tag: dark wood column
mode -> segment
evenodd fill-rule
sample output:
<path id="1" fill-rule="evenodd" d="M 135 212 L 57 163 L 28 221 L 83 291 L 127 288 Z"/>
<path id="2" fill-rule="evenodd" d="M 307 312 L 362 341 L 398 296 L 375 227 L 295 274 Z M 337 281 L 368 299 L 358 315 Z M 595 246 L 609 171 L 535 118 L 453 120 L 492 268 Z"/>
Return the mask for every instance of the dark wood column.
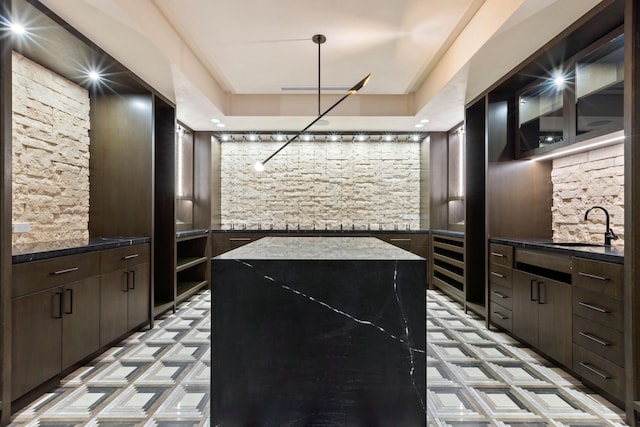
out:
<path id="1" fill-rule="evenodd" d="M 625 339 L 626 391 L 626 410 L 628 423 L 633 426 L 638 426 L 637 414 L 640 410 L 638 402 L 640 398 L 640 335 L 640 291 L 638 287 L 640 283 L 640 222 L 640 145 L 640 85 L 640 16 L 640 3 L 636 0 L 626 0 L 625 17 L 625 43 L 624 52 L 625 60 L 624 117 L 625 145 L 625 266 Z"/>
<path id="2" fill-rule="evenodd" d="M 11 413 L 11 309 L 10 301 L 11 297 L 12 253 L 12 74 L 12 53 L 11 38 L 6 36 L 6 32 L 0 39 L 0 159 L 2 166 L 0 189 L 1 198 L 0 207 L 0 339 L 1 394 L 1 410 L 0 425 L 8 425 Z M 10 16 L 10 1 L 3 0 L 1 6 L 1 16 Z"/>

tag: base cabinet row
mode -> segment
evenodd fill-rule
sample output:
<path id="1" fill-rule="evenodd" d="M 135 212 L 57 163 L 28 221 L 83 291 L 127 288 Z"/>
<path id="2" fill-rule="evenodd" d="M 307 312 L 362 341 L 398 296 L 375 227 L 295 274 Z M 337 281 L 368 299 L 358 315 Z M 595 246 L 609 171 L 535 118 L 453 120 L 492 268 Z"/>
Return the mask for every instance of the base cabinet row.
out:
<path id="1" fill-rule="evenodd" d="M 623 265 L 540 251 L 523 249 L 491 243 L 489 253 L 489 315 L 490 323 L 510 332 L 515 336 L 571 370 L 581 378 L 602 391 L 616 403 L 624 402 L 623 303 Z"/>
<path id="2" fill-rule="evenodd" d="M 18 264 L 14 265 L 12 289 L 12 400 L 19 398 L 40 385 L 52 379 L 70 367 L 97 352 L 103 347 L 150 320 L 150 279 L 149 246 L 145 244 Z"/>

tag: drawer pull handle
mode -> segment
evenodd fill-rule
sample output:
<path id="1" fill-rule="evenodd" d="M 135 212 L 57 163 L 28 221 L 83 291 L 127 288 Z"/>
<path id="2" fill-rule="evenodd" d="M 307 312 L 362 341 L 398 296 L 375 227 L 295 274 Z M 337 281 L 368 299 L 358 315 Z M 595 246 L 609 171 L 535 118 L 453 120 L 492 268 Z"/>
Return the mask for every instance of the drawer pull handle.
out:
<path id="1" fill-rule="evenodd" d="M 600 307 L 587 303 L 583 302 L 579 302 L 579 305 L 601 313 L 610 313 L 610 311 Z"/>
<path id="2" fill-rule="evenodd" d="M 230 241 L 249 241 L 252 239 L 250 238 L 229 238 Z"/>
<path id="3" fill-rule="evenodd" d="M 608 346 L 611 344 L 610 343 L 601 339 L 600 338 L 585 332 L 579 332 L 580 335 L 599 344 L 603 346 Z"/>
<path id="4" fill-rule="evenodd" d="M 50 274 L 54 275 L 59 275 L 74 272 L 80 269 L 78 268 L 80 267 L 72 267 L 74 268 L 70 268 L 57 271 L 56 271 Z"/>
<path id="5" fill-rule="evenodd" d="M 401 242 L 411 241 L 411 239 L 409 238 L 391 238 L 390 241 L 396 241 L 398 242 L 403 241 Z"/>
<path id="6" fill-rule="evenodd" d="M 127 260 L 135 258 L 139 256 L 139 254 L 130 254 L 132 255 L 123 256 L 122 258 L 123 260 Z"/>
<path id="7" fill-rule="evenodd" d="M 495 311 L 493 312 L 499 319 L 503 320 L 507 320 L 509 318 L 505 316 L 499 312 Z"/>
<path id="8" fill-rule="evenodd" d="M 588 364 L 589 363 L 580 362 L 580 365 L 587 369 L 588 370 L 604 379 L 611 379 L 611 377 Z"/>
<path id="9" fill-rule="evenodd" d="M 505 255 L 501 253 L 493 252 L 491 252 L 491 255 L 494 256 L 502 258 L 506 256 Z"/>
<path id="10" fill-rule="evenodd" d="M 583 272 L 578 272 L 579 275 L 585 277 L 602 281 L 608 281 L 611 280 L 607 277 L 600 276 L 587 273 Z"/>
<path id="11" fill-rule="evenodd" d="M 505 278 L 505 275 L 492 271 L 491 274 L 493 276 L 495 276 L 501 278 Z"/>
<path id="12" fill-rule="evenodd" d="M 508 296 L 499 292 L 495 291 L 491 291 L 491 293 L 499 298 L 504 299 L 508 297 Z"/>

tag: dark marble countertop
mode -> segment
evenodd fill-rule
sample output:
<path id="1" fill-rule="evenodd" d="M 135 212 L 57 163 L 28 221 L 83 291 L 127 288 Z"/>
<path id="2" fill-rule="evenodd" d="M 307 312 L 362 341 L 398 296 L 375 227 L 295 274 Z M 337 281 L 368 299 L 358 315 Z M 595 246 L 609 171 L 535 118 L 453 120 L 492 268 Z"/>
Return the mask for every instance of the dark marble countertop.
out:
<path id="1" fill-rule="evenodd" d="M 537 239 L 533 238 L 529 239 L 515 238 L 491 238 L 488 240 L 492 243 L 504 244 L 522 248 L 542 250 L 555 253 L 613 263 L 624 264 L 624 251 L 620 248 L 600 246 L 563 246 L 563 244 L 573 244 L 573 242 L 568 242 L 554 241 L 551 239 Z"/>
<path id="2" fill-rule="evenodd" d="M 212 229 L 212 233 L 252 233 L 275 234 L 316 234 L 339 235 L 360 234 L 385 234 L 394 233 L 427 234 L 431 231 L 428 230 L 420 229 L 413 229 L 409 230 L 403 229 L 369 229 L 363 228 L 357 229 L 345 228 L 341 230 L 339 229 L 301 229 L 293 228 L 281 230 L 282 229 Z"/>
<path id="3" fill-rule="evenodd" d="M 460 237 L 460 238 L 464 237 L 464 232 L 460 231 L 448 230 L 441 230 L 435 229 L 437 230 L 430 230 L 431 234 L 436 235 L 443 235 L 455 237 Z"/>
<path id="4" fill-rule="evenodd" d="M 412 260 L 424 260 L 424 258 L 373 237 L 276 237 L 268 236 L 215 257 L 214 259 L 274 260 Z"/>
<path id="5" fill-rule="evenodd" d="M 208 234 L 210 230 L 208 229 L 194 229 L 190 230 L 185 230 L 176 232 L 176 238 L 182 238 L 194 236 L 204 235 Z"/>
<path id="6" fill-rule="evenodd" d="M 27 244 L 14 245 L 12 249 L 12 261 L 14 264 L 51 258 L 62 256 L 78 254 L 102 250 L 151 242 L 150 237 L 121 237 L 107 238 L 93 237 L 88 239 L 51 241 L 52 242 L 42 242 Z"/>

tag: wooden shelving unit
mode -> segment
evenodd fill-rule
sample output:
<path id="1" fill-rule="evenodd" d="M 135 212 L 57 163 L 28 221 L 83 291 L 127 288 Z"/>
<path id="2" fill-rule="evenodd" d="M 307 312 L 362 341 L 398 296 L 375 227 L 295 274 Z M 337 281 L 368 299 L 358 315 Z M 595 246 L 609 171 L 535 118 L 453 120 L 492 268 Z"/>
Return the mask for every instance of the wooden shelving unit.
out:
<path id="1" fill-rule="evenodd" d="M 455 235 L 453 232 L 444 234 L 433 230 L 431 236 L 432 270 L 432 284 L 453 298 L 464 304 L 465 300 L 465 270 L 464 247 L 464 236 L 460 233 L 455 233 L 460 235 Z"/>
<path id="2" fill-rule="evenodd" d="M 192 230 L 183 233 L 181 232 L 177 233 L 176 242 L 176 286 L 174 299 L 176 304 L 187 299 L 210 284 L 210 257 L 209 229 L 203 230 Z"/>

